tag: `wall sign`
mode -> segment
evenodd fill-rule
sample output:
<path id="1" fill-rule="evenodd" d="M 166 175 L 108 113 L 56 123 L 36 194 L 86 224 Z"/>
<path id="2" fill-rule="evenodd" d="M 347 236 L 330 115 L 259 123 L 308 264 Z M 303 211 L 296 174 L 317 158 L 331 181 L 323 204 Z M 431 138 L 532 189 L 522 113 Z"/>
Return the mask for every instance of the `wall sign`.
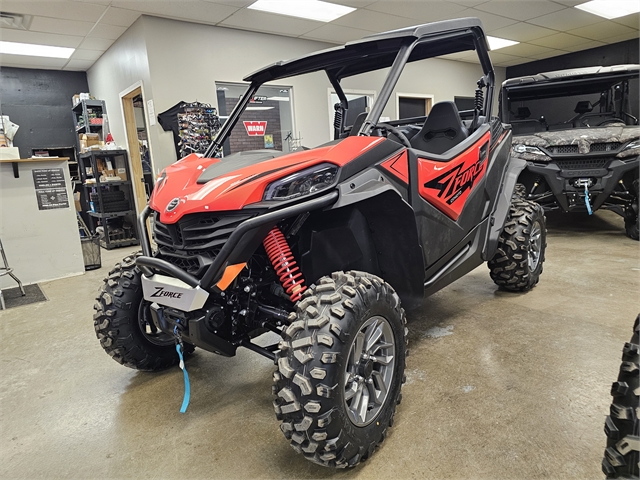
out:
<path id="1" fill-rule="evenodd" d="M 69 208 L 69 204 L 64 173 L 62 168 L 53 168 L 49 169 L 32 169 L 34 183 L 39 210 L 46 210 L 64 208 Z"/>
<path id="2" fill-rule="evenodd" d="M 267 121 L 243 121 L 247 134 L 250 136 L 264 136 L 266 131 Z"/>

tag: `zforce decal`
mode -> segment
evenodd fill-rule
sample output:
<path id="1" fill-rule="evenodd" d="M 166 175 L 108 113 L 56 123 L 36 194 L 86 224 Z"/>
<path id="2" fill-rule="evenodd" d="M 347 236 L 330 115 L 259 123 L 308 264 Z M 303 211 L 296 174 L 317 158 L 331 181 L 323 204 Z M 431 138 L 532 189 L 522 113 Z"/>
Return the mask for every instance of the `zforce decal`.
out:
<path id="1" fill-rule="evenodd" d="M 435 161 L 419 157 L 419 191 L 420 195 L 452 219 L 457 220 L 460 215 L 470 193 L 486 172 L 490 134 L 488 131 L 478 142 L 458 156 L 447 162 Z"/>
<path id="2" fill-rule="evenodd" d="M 175 298 L 179 299 L 182 297 L 182 293 L 165 290 L 165 288 L 161 286 L 160 287 L 156 286 L 153 286 L 156 290 L 152 295 L 151 293 L 150 297 L 164 297 Z"/>
<path id="3" fill-rule="evenodd" d="M 409 185 L 408 164 L 408 155 L 406 150 L 401 153 L 381 163 L 380 166 L 405 183 Z"/>

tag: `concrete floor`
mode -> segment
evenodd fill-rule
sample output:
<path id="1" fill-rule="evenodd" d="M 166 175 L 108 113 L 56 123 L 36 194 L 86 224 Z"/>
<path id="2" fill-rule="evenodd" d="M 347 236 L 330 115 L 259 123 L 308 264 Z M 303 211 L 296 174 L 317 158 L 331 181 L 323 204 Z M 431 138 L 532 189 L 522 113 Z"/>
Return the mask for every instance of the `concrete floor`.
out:
<path id="1" fill-rule="evenodd" d="M 103 269 L 80 276 L 41 285 L 50 301 L 0 312 L 2 335 L 0 393 L 0 478 L 239 478 L 382 478 L 601 479 L 600 463 L 605 441 L 602 425 L 610 403 L 609 387 L 616 377 L 623 343 L 630 338 L 632 325 L 639 308 L 639 244 L 624 237 L 621 218 L 609 212 L 598 212 L 594 217 L 555 215 L 550 217 L 547 259 L 540 284 L 525 296 L 496 290 L 485 265 L 425 301 L 423 308 L 409 316 L 410 348 L 404 397 L 388 440 L 373 458 L 352 471 L 332 471 L 313 465 L 294 453 L 278 429 L 271 404 L 271 375 L 274 368 L 268 360 L 244 350 L 231 360 L 200 351 L 187 363 L 192 383 L 192 402 L 186 415 L 179 414 L 183 391 L 182 374 L 178 367 L 159 374 L 139 373 L 118 365 L 105 354 L 96 340 L 91 319 L 94 293 L 110 266 L 129 250 L 103 251 Z"/>

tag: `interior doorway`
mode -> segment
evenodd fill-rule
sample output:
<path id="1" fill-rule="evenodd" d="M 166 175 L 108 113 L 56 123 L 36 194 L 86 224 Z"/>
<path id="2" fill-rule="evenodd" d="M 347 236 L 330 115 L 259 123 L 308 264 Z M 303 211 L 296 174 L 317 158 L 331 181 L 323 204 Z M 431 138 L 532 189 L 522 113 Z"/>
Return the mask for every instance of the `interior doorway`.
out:
<path id="1" fill-rule="evenodd" d="M 146 207 L 149 195 L 153 187 L 153 177 L 148 139 L 148 135 L 144 99 L 141 85 L 138 85 L 121 94 L 122 105 L 132 176 L 132 183 L 136 201 L 136 209 L 138 214 Z"/>
<path id="2" fill-rule="evenodd" d="M 397 119 L 402 119 L 427 116 L 429 113 L 433 104 L 433 95 L 429 94 L 396 93 L 396 105 Z"/>

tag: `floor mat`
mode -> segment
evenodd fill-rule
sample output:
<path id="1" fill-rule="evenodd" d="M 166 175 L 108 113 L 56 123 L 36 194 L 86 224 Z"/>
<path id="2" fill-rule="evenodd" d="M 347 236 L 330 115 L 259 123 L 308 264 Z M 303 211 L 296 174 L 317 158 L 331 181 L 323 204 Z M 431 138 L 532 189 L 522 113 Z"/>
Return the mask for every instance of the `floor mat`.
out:
<path id="1" fill-rule="evenodd" d="M 39 302 L 48 301 L 41 289 L 37 284 L 23 286 L 26 294 L 26 295 L 22 297 L 19 287 L 5 289 L 1 290 L 5 301 L 5 305 L 7 309 Z"/>

